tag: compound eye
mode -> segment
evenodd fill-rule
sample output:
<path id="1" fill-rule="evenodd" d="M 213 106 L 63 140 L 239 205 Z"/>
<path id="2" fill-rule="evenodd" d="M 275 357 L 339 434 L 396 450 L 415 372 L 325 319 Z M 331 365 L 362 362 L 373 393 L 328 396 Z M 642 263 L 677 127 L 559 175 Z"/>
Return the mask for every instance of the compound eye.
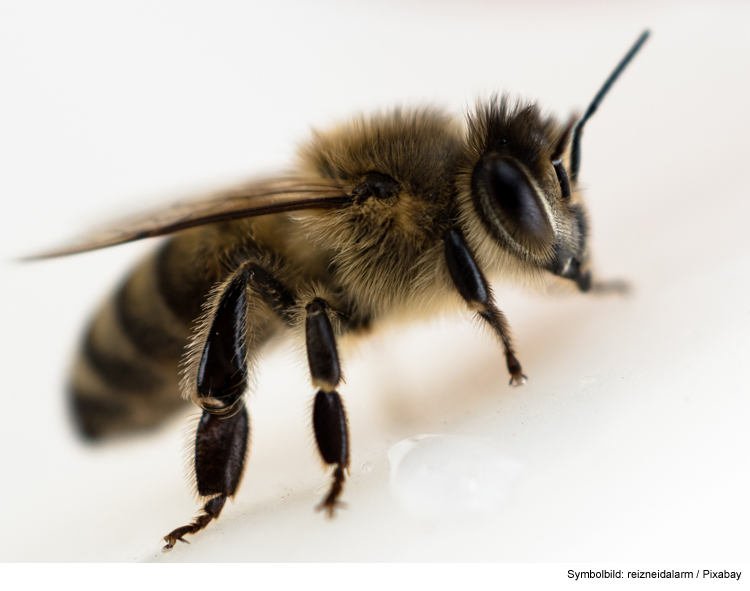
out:
<path id="1" fill-rule="evenodd" d="M 511 158 L 491 154 L 483 157 L 474 170 L 472 181 L 475 199 L 486 220 L 498 225 L 517 243 L 536 253 L 544 253 L 554 242 L 554 235 L 552 227 L 537 191 L 518 164 Z"/>
<path id="2" fill-rule="evenodd" d="M 568 176 L 561 159 L 559 159 L 552 162 L 554 168 L 560 184 L 562 199 L 566 201 L 571 199 L 571 193 Z"/>

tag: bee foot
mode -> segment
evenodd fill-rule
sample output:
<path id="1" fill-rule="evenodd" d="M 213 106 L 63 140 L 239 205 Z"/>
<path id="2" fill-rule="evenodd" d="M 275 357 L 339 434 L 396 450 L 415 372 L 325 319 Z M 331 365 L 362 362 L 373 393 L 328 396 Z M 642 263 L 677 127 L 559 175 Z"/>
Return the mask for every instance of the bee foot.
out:
<path id="1" fill-rule="evenodd" d="M 513 375 L 509 381 L 509 385 L 516 387 L 524 385 L 527 381 L 527 376 L 523 374 Z"/>
<path id="2" fill-rule="evenodd" d="M 327 499 L 316 506 L 315 510 L 318 512 L 325 511 L 327 519 L 331 519 L 335 517 L 336 511 L 338 509 L 345 509 L 349 506 L 345 502 L 337 500 L 331 500 Z"/>
<path id="3" fill-rule="evenodd" d="M 189 542 L 183 538 L 184 536 L 191 533 L 194 533 L 195 529 L 194 525 L 189 525 L 178 528 L 174 530 L 169 534 L 163 538 L 166 543 L 161 552 L 169 552 L 175 545 L 177 541 L 189 544 Z"/>

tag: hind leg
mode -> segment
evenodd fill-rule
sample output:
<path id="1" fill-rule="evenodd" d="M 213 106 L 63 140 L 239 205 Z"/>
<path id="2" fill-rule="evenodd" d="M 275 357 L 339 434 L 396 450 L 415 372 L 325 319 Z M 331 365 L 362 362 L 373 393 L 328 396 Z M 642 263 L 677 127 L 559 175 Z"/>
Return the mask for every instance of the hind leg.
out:
<path id="1" fill-rule="evenodd" d="M 249 418 L 242 398 L 247 386 L 249 352 L 257 348 L 268 334 L 267 325 L 271 315 L 255 306 L 249 306 L 248 297 L 264 303 L 274 312 L 280 307 L 290 311 L 294 303 L 293 298 L 269 272 L 251 261 L 242 265 L 215 293 L 213 311 L 195 375 L 190 374 L 194 385 L 196 403 L 204 409 L 196 434 L 194 461 L 197 491 L 201 497 L 210 497 L 204 505 L 201 514 L 190 524 L 176 529 L 166 536 L 164 550 L 170 550 L 177 541 L 184 541 L 184 535 L 194 534 L 219 517 L 227 499 L 236 493 L 244 470 L 250 427 Z"/>
<path id="2" fill-rule="evenodd" d="M 167 542 L 164 551 L 171 549 L 177 541 L 185 541 L 183 537 L 201 530 L 218 517 L 227 499 L 235 493 L 244 469 L 249 431 L 249 420 L 242 399 L 247 380 L 247 351 L 245 334 L 247 303 L 247 271 L 243 268 L 229 281 L 220 296 L 201 355 L 196 382 L 197 401 L 204 409 L 196 434 L 194 459 L 197 488 L 200 497 L 212 497 L 205 503 L 202 513 L 191 524 L 175 529 L 163 539 Z"/>

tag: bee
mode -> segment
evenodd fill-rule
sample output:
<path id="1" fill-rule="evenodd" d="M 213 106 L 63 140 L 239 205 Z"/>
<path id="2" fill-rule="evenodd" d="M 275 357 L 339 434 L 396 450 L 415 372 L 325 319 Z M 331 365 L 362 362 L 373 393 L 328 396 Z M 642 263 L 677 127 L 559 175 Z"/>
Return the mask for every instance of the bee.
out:
<path id="1" fill-rule="evenodd" d="M 646 30 L 616 67 L 581 118 L 562 123 L 533 104 L 512 101 L 505 95 L 478 102 L 463 123 L 441 110 L 425 108 L 403 109 L 359 119 L 325 133 L 317 133 L 300 151 L 296 165 L 289 174 L 245 184 L 204 197 L 183 202 L 92 235 L 68 247 L 32 258 L 68 255 L 156 236 L 171 236 L 152 255 L 138 265 L 92 319 L 75 363 L 70 384 L 70 404 L 81 433 L 93 440 L 156 427 L 190 400 L 203 411 L 195 434 L 193 462 L 196 489 L 204 503 L 197 519 L 165 535 L 165 551 L 219 517 L 228 498 L 235 496 L 247 458 L 250 422 L 244 398 L 254 361 L 267 341 L 281 332 L 293 332 L 304 340 L 315 395 L 311 419 L 319 454 L 332 471 L 330 489 L 317 508 L 332 516 L 339 505 L 351 458 L 346 412 L 338 391 L 342 376 L 337 343 L 344 334 L 366 333 L 372 325 L 395 315 L 428 315 L 460 304 L 474 313 L 499 337 L 512 386 L 527 380 L 513 346 L 508 321 L 496 303 L 487 276 L 558 277 L 572 282 L 581 292 L 605 291 L 608 285 L 591 279 L 587 216 L 578 183 L 583 127 L 650 34 Z"/>

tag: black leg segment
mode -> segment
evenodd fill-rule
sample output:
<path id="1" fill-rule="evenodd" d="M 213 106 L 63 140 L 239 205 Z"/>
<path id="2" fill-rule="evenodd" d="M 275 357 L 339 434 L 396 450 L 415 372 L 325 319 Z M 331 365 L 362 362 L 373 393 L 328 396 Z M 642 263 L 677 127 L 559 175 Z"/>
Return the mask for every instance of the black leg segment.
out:
<path id="1" fill-rule="evenodd" d="M 341 374 L 334 333 L 328 314 L 328 305 L 324 300 L 316 298 L 306 307 L 306 338 L 309 364 L 314 384 L 319 388 L 315 400 L 313 412 L 313 424 L 317 445 L 323 459 L 327 464 L 335 466 L 333 476 L 333 482 L 328 494 L 320 504 L 317 510 L 325 510 L 329 517 L 333 516 L 336 508 L 342 504 L 337 500 L 343 489 L 345 473 L 349 465 L 349 440 L 346 413 L 339 395 L 335 389 L 340 381 Z"/>
<path id="2" fill-rule="evenodd" d="M 489 324 L 501 340 L 504 347 L 507 367 L 511 376 L 510 385 L 522 385 L 527 378 L 522 372 L 522 368 L 515 355 L 510 335 L 510 330 L 504 314 L 497 308 L 490 288 L 463 236 L 458 229 L 452 228 L 445 233 L 443 237 L 446 263 L 456 289 L 469 306 L 473 310 Z"/>
<path id="3" fill-rule="evenodd" d="M 214 319 L 203 350 L 197 376 L 197 387 L 198 401 L 204 409 L 209 409 L 215 412 L 228 412 L 241 398 L 245 390 L 247 381 L 247 355 L 245 339 L 245 322 L 247 303 L 247 290 L 248 272 L 243 269 L 227 286 L 216 309 Z"/>
<path id="4" fill-rule="evenodd" d="M 232 496 L 237 490 L 244 467 L 249 433 L 249 420 L 245 408 L 241 407 L 239 411 L 228 417 L 212 414 L 208 411 L 203 412 L 196 435 L 195 456 L 195 464 L 198 494 L 202 496 L 221 495 Z"/>
<path id="5" fill-rule="evenodd" d="M 326 391 L 334 391 L 339 382 L 341 375 L 339 362 L 334 335 L 330 320 L 327 314 L 328 304 L 320 298 L 315 298 L 306 308 L 306 339 L 308 359 L 314 385 Z"/>
<path id="6" fill-rule="evenodd" d="M 316 395 L 313 413 L 313 422 L 316 439 L 320 453 L 327 464 L 340 464 L 347 466 L 349 462 L 349 447 L 346 415 L 340 398 L 337 392 L 326 392 L 319 390 Z"/>

